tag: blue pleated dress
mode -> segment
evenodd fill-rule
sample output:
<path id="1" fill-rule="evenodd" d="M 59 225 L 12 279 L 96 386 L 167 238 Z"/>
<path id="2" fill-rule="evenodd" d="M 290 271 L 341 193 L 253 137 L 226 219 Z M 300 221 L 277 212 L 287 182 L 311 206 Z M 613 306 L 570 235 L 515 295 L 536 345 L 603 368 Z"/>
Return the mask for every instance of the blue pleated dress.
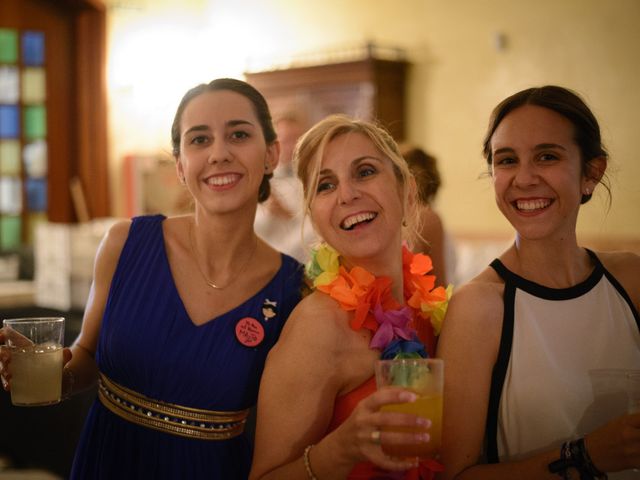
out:
<path id="1" fill-rule="evenodd" d="M 193 324 L 186 311 L 172 277 L 165 248 L 162 227 L 163 215 L 134 218 L 113 278 L 102 324 L 96 358 L 100 371 L 116 383 L 151 398 L 192 408 L 220 411 L 238 411 L 254 406 L 267 353 L 277 340 L 287 317 L 300 299 L 303 270 L 296 260 L 283 254 L 280 270 L 263 289 L 240 306 L 200 326 Z M 76 453 L 70 478 L 83 479 L 246 479 L 250 469 L 252 444 L 245 434 L 226 440 L 206 440 L 186 438 L 136 425 L 115 415 L 97 399 L 90 409 Z M 236 324 L 247 316 L 256 319 L 264 328 L 264 340 L 255 347 L 245 346 L 236 336 Z"/>

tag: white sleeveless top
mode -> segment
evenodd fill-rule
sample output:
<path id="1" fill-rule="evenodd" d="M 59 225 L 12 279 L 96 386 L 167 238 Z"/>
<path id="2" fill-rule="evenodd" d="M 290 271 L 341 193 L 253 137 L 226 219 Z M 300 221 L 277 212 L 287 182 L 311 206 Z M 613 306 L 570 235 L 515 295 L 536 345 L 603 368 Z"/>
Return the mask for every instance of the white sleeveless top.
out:
<path id="1" fill-rule="evenodd" d="M 559 449 L 563 442 L 590 432 L 612 419 L 627 412 L 626 371 L 632 369 L 640 370 L 640 317 L 627 294 L 619 283 L 603 266 L 593 253 L 589 252 L 596 265 L 588 279 L 570 288 L 552 289 L 529 281 L 506 269 L 498 259 L 490 264 L 505 281 L 503 330 L 498 360 L 494 367 L 487 424 L 487 455 L 490 462 L 516 460 L 544 450 Z"/>

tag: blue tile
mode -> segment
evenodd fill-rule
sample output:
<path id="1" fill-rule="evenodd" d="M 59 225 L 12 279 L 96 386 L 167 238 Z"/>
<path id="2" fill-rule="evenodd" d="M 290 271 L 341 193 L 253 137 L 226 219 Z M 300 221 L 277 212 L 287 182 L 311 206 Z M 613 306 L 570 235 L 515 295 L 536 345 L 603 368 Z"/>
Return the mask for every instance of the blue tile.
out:
<path id="1" fill-rule="evenodd" d="M 46 211 L 47 207 L 47 183 L 46 179 L 27 179 L 26 184 L 27 206 L 28 210 L 33 211 Z"/>
<path id="2" fill-rule="evenodd" d="M 30 66 L 41 66 L 44 64 L 45 54 L 45 40 L 43 32 L 33 31 L 25 31 L 22 35 L 22 55 L 23 64 Z"/>
<path id="3" fill-rule="evenodd" d="M 20 133 L 19 120 L 19 110 L 17 105 L 0 105 L 0 138 L 6 139 L 7 138 L 18 138 Z"/>

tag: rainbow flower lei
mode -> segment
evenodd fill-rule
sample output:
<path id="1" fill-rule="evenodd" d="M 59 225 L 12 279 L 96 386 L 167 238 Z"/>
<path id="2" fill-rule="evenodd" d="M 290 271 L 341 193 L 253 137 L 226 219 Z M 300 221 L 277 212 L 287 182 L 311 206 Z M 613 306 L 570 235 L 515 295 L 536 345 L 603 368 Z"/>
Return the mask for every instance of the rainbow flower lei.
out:
<path id="1" fill-rule="evenodd" d="M 400 305 L 391 295 L 391 279 L 387 277 L 376 277 L 365 269 L 358 266 L 348 270 L 341 264 L 339 254 L 325 242 L 311 251 L 311 259 L 306 267 L 307 276 L 313 281 L 313 287 L 325 293 L 338 302 L 342 310 L 355 312 L 349 323 L 353 330 L 367 329 L 373 333 L 369 347 L 382 351 L 381 358 L 424 357 L 433 352 L 435 345 L 435 337 L 439 335 L 453 287 L 435 287 L 435 276 L 427 273 L 432 270 L 432 262 L 429 256 L 422 254 L 414 254 L 405 245 L 402 249 L 404 293 L 405 306 Z"/>

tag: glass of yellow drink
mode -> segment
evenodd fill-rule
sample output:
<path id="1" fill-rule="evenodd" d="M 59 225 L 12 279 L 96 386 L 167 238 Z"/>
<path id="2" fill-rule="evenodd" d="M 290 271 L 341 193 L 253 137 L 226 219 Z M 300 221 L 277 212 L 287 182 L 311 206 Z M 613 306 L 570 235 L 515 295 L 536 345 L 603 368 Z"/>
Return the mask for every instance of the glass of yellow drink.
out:
<path id="1" fill-rule="evenodd" d="M 389 404 L 382 407 L 381 411 L 399 412 L 412 414 L 431 420 L 431 428 L 405 427 L 383 428 L 382 431 L 411 432 L 416 433 L 425 432 L 430 435 L 429 443 L 413 444 L 386 444 L 382 441 L 382 449 L 388 455 L 401 458 L 413 457 L 428 458 L 434 458 L 438 456 L 441 443 L 443 397 L 444 363 L 442 359 L 404 358 L 405 359 L 383 360 L 377 361 L 375 367 L 377 388 L 388 386 L 400 386 L 415 393 L 418 397 L 415 402 L 407 403 Z"/>
<path id="2" fill-rule="evenodd" d="M 11 372 L 11 400 L 13 405 L 20 406 L 36 406 L 56 404 L 61 400 L 61 391 L 63 360 L 64 317 L 43 317 L 34 318 L 4 319 L 3 323 L 6 344 L 10 351 L 11 357 L 9 368 Z"/>

